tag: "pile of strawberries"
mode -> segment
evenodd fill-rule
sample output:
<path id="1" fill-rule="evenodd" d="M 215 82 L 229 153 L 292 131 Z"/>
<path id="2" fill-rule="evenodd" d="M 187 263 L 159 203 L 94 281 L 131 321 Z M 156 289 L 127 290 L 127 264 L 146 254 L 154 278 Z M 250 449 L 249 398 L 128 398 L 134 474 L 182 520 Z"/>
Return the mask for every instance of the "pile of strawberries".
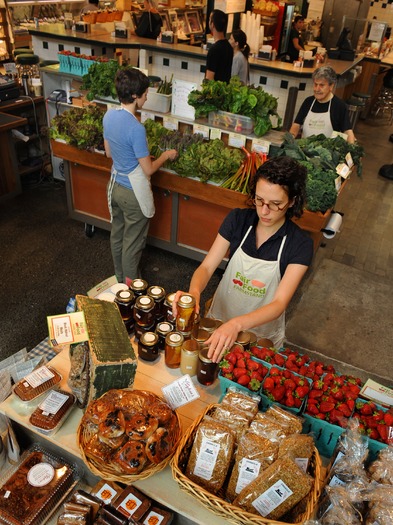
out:
<path id="1" fill-rule="evenodd" d="M 361 379 L 346 375 L 340 375 L 329 372 L 313 381 L 311 389 L 309 393 L 305 412 L 310 415 L 316 418 L 321 419 L 346 428 L 348 418 L 351 417 L 355 407 L 355 402 L 361 390 Z"/>
<path id="2" fill-rule="evenodd" d="M 242 346 L 235 344 L 224 356 L 222 361 L 219 364 L 221 376 L 231 380 L 255 392 L 260 390 L 263 381 L 269 370 L 266 366 L 253 360 L 250 352 L 244 350 Z"/>
<path id="3" fill-rule="evenodd" d="M 300 409 L 304 400 L 307 396 L 310 390 L 309 383 L 307 379 L 293 373 L 287 369 L 283 369 L 273 366 L 270 370 L 269 375 L 264 381 L 262 391 L 271 401 L 277 402 L 290 408 Z"/>
<path id="4" fill-rule="evenodd" d="M 286 357 L 273 348 L 270 348 L 254 346 L 250 348 L 251 355 L 270 364 L 279 366 L 284 367 L 285 365 Z"/>
<path id="5" fill-rule="evenodd" d="M 380 407 L 373 402 L 360 399 L 356 401 L 355 410 L 352 417 L 359 419 L 359 429 L 361 433 L 365 434 L 370 438 L 391 445 L 393 444 L 393 407 L 387 410 Z"/>

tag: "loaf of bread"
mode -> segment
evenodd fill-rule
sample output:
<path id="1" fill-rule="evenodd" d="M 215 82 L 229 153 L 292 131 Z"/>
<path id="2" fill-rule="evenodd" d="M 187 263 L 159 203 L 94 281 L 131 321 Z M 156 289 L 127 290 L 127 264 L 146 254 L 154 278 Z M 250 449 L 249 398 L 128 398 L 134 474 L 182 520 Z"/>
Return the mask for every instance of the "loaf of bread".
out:
<path id="1" fill-rule="evenodd" d="M 51 366 L 43 366 L 29 374 L 15 385 L 13 391 L 22 401 L 27 402 L 32 401 L 52 388 L 57 386 L 60 382 L 62 378 L 60 374 Z"/>
<path id="2" fill-rule="evenodd" d="M 123 490 L 112 503 L 113 507 L 129 520 L 132 523 L 139 522 L 141 519 L 151 507 L 151 500 L 145 495 L 134 487 L 130 485 Z"/>
<path id="3" fill-rule="evenodd" d="M 72 393 L 61 390 L 56 391 L 51 391 L 44 400 L 34 411 L 29 418 L 30 424 L 37 428 L 45 433 L 50 433 L 59 429 L 72 408 L 75 401 L 75 397 Z"/>
<path id="4" fill-rule="evenodd" d="M 39 525 L 49 512 L 57 506 L 74 483 L 74 473 L 70 466 L 63 462 L 40 450 L 36 450 L 28 454 L 18 468 L 0 488 L 0 518 L 10 525 Z M 47 478 L 47 482 L 42 481 Z"/>
<path id="5" fill-rule="evenodd" d="M 313 485 L 313 479 L 309 475 L 304 473 L 289 456 L 284 456 L 274 462 L 253 481 L 243 489 L 235 499 L 233 504 L 253 514 L 261 515 L 265 518 L 273 520 L 278 520 L 301 500 L 308 495 Z"/>
<path id="6" fill-rule="evenodd" d="M 205 416 L 198 427 L 188 461 L 185 474 L 189 478 L 199 485 L 211 492 L 216 493 L 221 489 L 223 485 L 232 461 L 236 440 L 235 434 L 228 426 L 209 417 Z"/>

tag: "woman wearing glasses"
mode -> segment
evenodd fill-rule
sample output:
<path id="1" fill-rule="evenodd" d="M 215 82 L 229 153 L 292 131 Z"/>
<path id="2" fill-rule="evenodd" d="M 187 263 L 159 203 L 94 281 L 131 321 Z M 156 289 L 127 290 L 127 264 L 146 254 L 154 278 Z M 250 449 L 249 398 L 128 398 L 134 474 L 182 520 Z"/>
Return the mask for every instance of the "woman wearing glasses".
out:
<path id="1" fill-rule="evenodd" d="M 250 186 L 250 208 L 232 210 L 225 219 L 211 248 L 203 261 L 193 274 L 189 289 L 199 305 L 200 296 L 215 271 L 229 250 L 229 262 L 215 293 L 207 316 L 225 321 L 206 342 L 209 346 L 209 355 L 215 362 L 219 362 L 224 352 L 233 345 L 240 331 L 251 330 L 259 337 L 269 338 L 277 348 L 283 344 L 285 333 L 285 311 L 312 260 L 313 246 L 312 239 L 291 220 L 292 216 L 300 217 L 304 206 L 306 181 L 306 169 L 296 161 L 286 156 L 270 159 L 259 168 Z M 177 293 L 174 303 L 175 313 L 177 299 L 181 292 Z"/>

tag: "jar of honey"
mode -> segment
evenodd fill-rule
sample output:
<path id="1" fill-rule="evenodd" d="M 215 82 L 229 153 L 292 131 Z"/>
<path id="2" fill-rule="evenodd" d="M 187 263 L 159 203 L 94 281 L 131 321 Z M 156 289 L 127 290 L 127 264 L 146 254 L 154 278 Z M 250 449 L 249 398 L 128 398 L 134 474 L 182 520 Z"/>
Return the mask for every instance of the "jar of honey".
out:
<path id="1" fill-rule="evenodd" d="M 200 350 L 198 359 L 197 372 L 197 379 L 200 384 L 207 386 L 213 384 L 216 379 L 217 375 L 218 368 L 218 364 L 213 362 L 208 356 L 208 347 L 205 347 Z"/>
<path id="2" fill-rule="evenodd" d="M 153 298 L 155 304 L 154 315 L 157 320 L 163 320 L 164 314 L 164 310 L 165 292 L 164 288 L 160 286 L 150 286 L 147 290 L 147 295 Z"/>
<path id="3" fill-rule="evenodd" d="M 244 349 L 244 350 L 248 351 L 250 347 L 250 332 L 244 331 L 240 331 L 242 332 L 239 332 L 236 339 L 235 344 L 240 344 Z"/>
<path id="4" fill-rule="evenodd" d="M 173 293 L 167 294 L 167 295 L 164 302 L 164 309 L 166 320 L 170 323 L 174 324 L 176 320 L 172 312 L 172 305 L 176 292 L 171 292 Z"/>
<path id="5" fill-rule="evenodd" d="M 136 297 L 143 295 L 146 295 L 148 287 L 148 282 L 142 279 L 134 279 L 131 284 L 130 287 Z"/>
<path id="6" fill-rule="evenodd" d="M 181 332 L 190 333 L 193 329 L 195 318 L 195 311 L 196 303 L 195 299 L 192 295 L 188 294 L 182 294 L 177 303 L 176 329 Z"/>
<path id="7" fill-rule="evenodd" d="M 138 354 L 141 359 L 148 361 L 154 361 L 158 358 L 159 354 L 158 341 L 158 335 L 155 333 L 150 331 L 141 335 L 141 336 L 138 342 Z"/>
<path id="8" fill-rule="evenodd" d="M 168 368 L 179 368 L 181 359 L 181 350 L 184 340 L 183 336 L 179 332 L 174 332 L 168 333 L 165 339 L 165 363 Z"/>
<path id="9" fill-rule="evenodd" d="M 188 374 L 192 376 L 196 375 L 198 362 L 199 350 L 200 348 L 198 342 L 193 339 L 189 339 L 184 341 L 181 350 L 181 356 L 180 369 L 182 374 Z"/>
<path id="10" fill-rule="evenodd" d="M 199 343 L 200 347 L 203 347 L 206 341 L 210 337 L 211 333 L 207 331 L 202 329 L 198 329 L 197 331 L 193 331 L 192 335 L 192 339 L 196 340 Z"/>
<path id="11" fill-rule="evenodd" d="M 143 327 L 150 326 L 154 325 L 154 311 L 155 303 L 153 298 L 147 295 L 143 295 L 136 298 L 134 306 L 134 318 L 137 324 Z"/>
<path id="12" fill-rule="evenodd" d="M 125 290 L 120 290 L 116 293 L 114 301 L 117 305 L 126 328 L 128 333 L 132 333 L 134 331 L 135 323 L 133 315 L 133 308 L 135 299 L 134 295 L 132 291 L 128 289 L 127 290 L 123 289 Z"/>
<path id="13" fill-rule="evenodd" d="M 217 324 L 215 319 L 213 318 L 204 317 L 199 320 L 199 328 L 211 333 L 217 328 Z"/>
<path id="14" fill-rule="evenodd" d="M 155 329 L 154 323 L 150 326 L 145 326 L 147 327 L 141 326 L 137 323 L 135 323 L 134 326 L 134 332 L 135 342 L 138 342 L 142 336 L 144 334 L 148 332 L 154 332 L 154 327 Z"/>
<path id="15" fill-rule="evenodd" d="M 163 322 L 159 322 L 156 327 L 156 332 L 158 336 L 158 345 L 159 349 L 163 351 L 165 348 L 165 339 L 167 334 L 174 331 L 174 325 L 168 322 L 164 321 Z"/>

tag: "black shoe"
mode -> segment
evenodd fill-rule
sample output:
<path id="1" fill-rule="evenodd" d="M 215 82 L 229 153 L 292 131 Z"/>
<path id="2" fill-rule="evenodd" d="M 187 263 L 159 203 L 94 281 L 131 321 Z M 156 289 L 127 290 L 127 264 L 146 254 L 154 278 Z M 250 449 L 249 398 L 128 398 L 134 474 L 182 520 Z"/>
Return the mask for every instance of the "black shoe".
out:
<path id="1" fill-rule="evenodd" d="M 390 180 L 393 180 L 393 164 L 386 164 L 388 165 L 383 165 L 379 170 L 379 175 Z"/>
<path id="2" fill-rule="evenodd" d="M 389 137 L 389 141 L 392 142 L 393 142 L 393 135 L 392 133 Z"/>

